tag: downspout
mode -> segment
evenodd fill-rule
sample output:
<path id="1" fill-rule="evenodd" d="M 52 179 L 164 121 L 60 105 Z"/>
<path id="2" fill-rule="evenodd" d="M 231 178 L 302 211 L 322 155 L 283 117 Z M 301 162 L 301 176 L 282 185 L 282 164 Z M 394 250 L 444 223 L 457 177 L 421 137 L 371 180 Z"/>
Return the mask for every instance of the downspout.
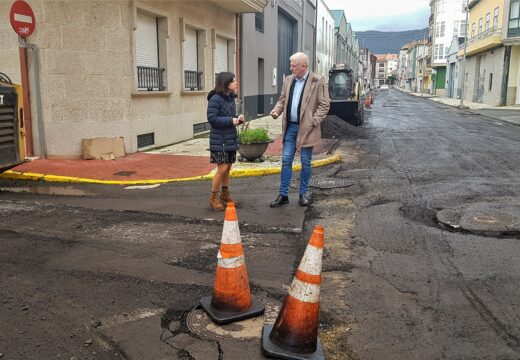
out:
<path id="1" fill-rule="evenodd" d="M 23 115 L 25 134 L 25 146 L 26 156 L 30 157 L 34 155 L 33 142 L 32 122 L 29 85 L 29 73 L 27 61 L 27 50 L 25 45 L 27 41 L 23 38 L 19 37 L 19 49 L 20 65 L 21 79 L 23 95 Z"/>
<path id="2" fill-rule="evenodd" d="M 241 91 L 241 48 L 242 50 L 241 43 L 241 36 L 240 36 L 242 28 L 241 15 L 237 13 L 236 16 L 236 74 L 236 78 L 238 85 L 238 92 L 239 96 L 238 97 L 240 102 L 239 107 L 239 113 L 243 113 L 243 99 Z"/>
<path id="3" fill-rule="evenodd" d="M 305 53 L 305 29 L 306 21 L 305 16 L 306 0 L 303 1 L 302 12 L 302 30 L 301 43 L 302 41 L 301 47 L 301 51 Z"/>
<path id="4" fill-rule="evenodd" d="M 34 79 L 35 101 L 37 109 L 37 121 L 39 144 L 39 154 L 40 158 L 46 158 L 45 133 L 43 118 L 43 114 L 41 100 L 40 77 L 40 68 L 39 51 L 38 47 L 34 44 L 30 44 L 25 42 L 20 42 L 20 47 L 25 49 L 28 48 L 32 50 L 33 52 L 32 64 L 34 69 Z"/>

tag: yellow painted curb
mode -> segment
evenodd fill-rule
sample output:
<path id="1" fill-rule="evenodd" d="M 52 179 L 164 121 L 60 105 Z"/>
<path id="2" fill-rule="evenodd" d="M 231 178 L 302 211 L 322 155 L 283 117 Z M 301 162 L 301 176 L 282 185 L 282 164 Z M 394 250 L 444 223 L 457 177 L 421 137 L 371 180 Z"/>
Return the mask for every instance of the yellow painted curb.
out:
<path id="1" fill-rule="evenodd" d="M 0 175 L 0 179 L 29 180 L 35 181 L 58 182 L 87 183 L 93 184 L 116 185 L 146 185 L 185 181 L 202 180 L 211 180 L 214 176 L 214 172 L 204 175 L 193 177 L 184 178 L 166 179 L 134 180 L 121 181 L 115 180 L 103 180 L 75 177 L 52 175 L 48 175 L 36 173 L 26 173 L 12 170 L 8 170 Z M 260 176 L 272 174 L 276 174 L 281 172 L 281 167 L 273 168 L 241 169 L 232 170 L 230 174 L 233 178 Z M 339 154 L 328 158 L 312 161 L 312 167 L 318 167 L 334 163 L 341 160 Z M 301 164 L 293 166 L 293 171 L 297 171 L 301 170 Z"/>

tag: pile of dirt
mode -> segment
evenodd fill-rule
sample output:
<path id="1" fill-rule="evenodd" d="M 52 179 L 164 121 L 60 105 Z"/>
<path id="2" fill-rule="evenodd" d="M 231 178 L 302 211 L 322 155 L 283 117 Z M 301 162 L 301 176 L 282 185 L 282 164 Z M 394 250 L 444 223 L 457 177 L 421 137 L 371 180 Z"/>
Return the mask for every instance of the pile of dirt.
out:
<path id="1" fill-rule="evenodd" d="M 360 137 L 360 131 L 361 127 L 357 127 L 352 125 L 338 117 L 334 115 L 330 115 L 322 122 L 321 127 L 322 138 L 329 139 L 355 139 Z"/>

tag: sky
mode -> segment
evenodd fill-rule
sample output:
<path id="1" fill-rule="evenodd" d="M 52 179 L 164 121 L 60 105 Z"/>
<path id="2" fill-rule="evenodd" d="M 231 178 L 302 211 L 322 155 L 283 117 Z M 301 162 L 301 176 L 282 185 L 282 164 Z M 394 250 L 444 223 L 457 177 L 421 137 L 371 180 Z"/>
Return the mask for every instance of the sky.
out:
<path id="1" fill-rule="evenodd" d="M 430 13 L 429 0 L 324 0 L 330 10 L 344 9 L 346 15 L 347 21 L 352 23 L 352 27 L 354 31 L 378 30 L 381 31 L 399 31 L 420 29 L 428 27 L 428 20 Z"/>

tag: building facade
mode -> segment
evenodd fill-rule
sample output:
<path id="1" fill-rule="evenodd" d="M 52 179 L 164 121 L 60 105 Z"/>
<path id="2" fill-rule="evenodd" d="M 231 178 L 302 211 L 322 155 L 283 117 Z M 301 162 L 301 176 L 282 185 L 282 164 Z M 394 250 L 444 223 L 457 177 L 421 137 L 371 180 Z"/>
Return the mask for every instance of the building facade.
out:
<path id="1" fill-rule="evenodd" d="M 329 72 L 335 62 L 335 38 L 334 33 L 335 23 L 334 18 L 331 13 L 324 0 L 318 0 L 317 5 L 316 45 L 316 63 L 315 72 L 328 79 Z"/>
<path id="2" fill-rule="evenodd" d="M 242 15 L 240 48 L 241 86 L 240 96 L 243 102 L 243 111 L 246 117 L 250 119 L 264 114 L 268 114 L 276 102 L 281 90 L 285 76 L 291 74 L 289 57 L 299 51 L 307 53 L 310 62 L 309 66 L 311 70 L 315 70 L 315 40 L 317 0 L 281 0 L 279 1 L 270 1 L 263 11 L 255 14 L 246 14 Z"/>
<path id="3" fill-rule="evenodd" d="M 502 35 L 503 39 L 503 44 L 510 49 L 505 51 L 509 54 L 509 64 L 507 76 L 507 84 L 506 105 L 516 105 L 520 104 L 520 0 L 505 0 L 505 11 L 503 31 Z"/>
<path id="4" fill-rule="evenodd" d="M 464 96 L 465 100 L 497 106 L 506 104 L 507 89 L 505 85 L 510 58 L 510 48 L 503 46 L 502 36 L 504 21 L 504 0 L 473 0 L 468 4 L 469 14 L 469 29 L 467 41 L 465 69 L 465 85 Z M 458 55 L 463 57 L 463 49 L 460 49 Z"/>
<path id="5" fill-rule="evenodd" d="M 206 93 L 214 87 L 215 73 L 223 70 L 236 71 L 237 13 L 260 12 L 268 4 L 266 0 L 229 1 L 223 0 L 207 0 L 202 8 L 198 2 L 190 1 L 65 1 L 30 0 L 36 17 L 36 31 L 27 41 L 39 48 L 42 118 L 36 119 L 37 110 L 33 100 L 31 113 L 34 123 L 42 121 L 44 132 L 39 133 L 37 127 L 33 125 L 33 144 L 42 136 L 48 157 L 80 157 L 82 153 L 82 139 L 101 137 L 123 137 L 125 149 L 128 153 L 190 139 L 197 130 L 206 123 Z M 6 72 L 17 83 L 21 78 L 18 60 L 18 36 L 2 21 L 0 35 L 2 72 Z M 35 92 L 34 65 L 31 61 L 29 69 L 31 79 L 31 93 Z M 7 14 L 12 2 L 1 1 L 0 13 Z"/>
<path id="6" fill-rule="evenodd" d="M 430 0 L 431 13 L 430 20 L 430 32 L 429 36 L 431 47 L 429 56 L 431 59 L 431 67 L 433 68 L 432 87 L 431 91 L 435 94 L 442 96 L 445 94 L 446 74 L 446 63 L 448 53 L 453 37 L 465 33 L 466 29 L 466 14 L 464 9 L 467 0 Z"/>

